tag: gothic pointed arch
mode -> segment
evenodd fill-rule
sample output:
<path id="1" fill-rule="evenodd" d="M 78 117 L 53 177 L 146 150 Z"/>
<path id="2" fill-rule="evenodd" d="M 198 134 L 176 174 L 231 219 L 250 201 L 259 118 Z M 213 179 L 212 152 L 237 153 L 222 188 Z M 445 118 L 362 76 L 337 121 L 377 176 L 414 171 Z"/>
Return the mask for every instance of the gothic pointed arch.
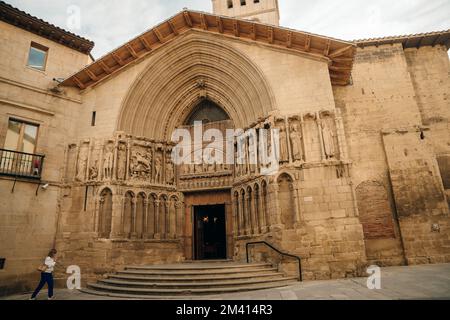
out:
<path id="1" fill-rule="evenodd" d="M 193 32 L 166 46 L 167 50 L 157 53 L 152 61 L 137 78 L 127 94 L 123 102 L 117 126 L 118 130 L 134 135 L 169 140 L 172 132 L 178 126 L 183 125 L 198 104 L 202 101 L 208 101 L 221 107 L 237 127 L 243 128 L 272 111 L 276 109 L 274 96 L 263 74 L 256 65 L 242 53 L 235 49 L 218 37 L 205 34 L 199 35 Z"/>

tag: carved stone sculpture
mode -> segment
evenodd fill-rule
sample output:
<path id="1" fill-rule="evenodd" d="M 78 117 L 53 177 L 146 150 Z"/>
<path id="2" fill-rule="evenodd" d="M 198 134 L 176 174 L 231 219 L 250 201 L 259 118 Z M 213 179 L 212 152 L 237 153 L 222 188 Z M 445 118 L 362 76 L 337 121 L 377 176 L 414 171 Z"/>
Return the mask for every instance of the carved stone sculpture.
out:
<path id="1" fill-rule="evenodd" d="M 303 160 L 302 139 L 302 134 L 299 128 L 298 124 L 293 124 L 291 127 L 290 137 L 292 148 L 293 159 L 296 161 L 301 161 Z"/>
<path id="2" fill-rule="evenodd" d="M 132 177 L 135 178 L 139 178 L 144 179 L 150 175 L 151 171 L 151 162 L 152 158 L 150 152 L 147 152 L 143 153 L 139 151 L 133 151 L 131 159 L 130 169 Z"/>
<path id="3" fill-rule="evenodd" d="M 95 161 L 95 164 L 90 167 L 89 170 L 89 180 L 96 180 L 98 177 L 98 161 Z"/>
<path id="4" fill-rule="evenodd" d="M 79 154 L 78 164 L 77 169 L 77 173 L 76 180 L 80 182 L 84 181 L 85 179 L 86 171 L 87 167 L 88 155 L 88 148 L 86 147 L 82 147 Z"/>
<path id="5" fill-rule="evenodd" d="M 330 129 L 328 125 L 324 122 L 323 121 L 321 125 L 322 129 L 324 146 L 325 155 L 326 159 L 331 159 L 335 157 L 335 153 L 334 136 L 333 132 Z"/>
<path id="6" fill-rule="evenodd" d="M 174 167 L 171 161 L 169 160 L 167 160 L 166 165 L 166 183 L 171 185 L 174 184 L 174 178 L 175 180 L 174 171 Z"/>
<path id="7" fill-rule="evenodd" d="M 113 146 L 110 144 L 108 144 L 105 149 L 104 160 L 103 166 L 103 170 L 104 178 L 107 179 L 112 179 L 114 155 L 113 152 Z"/>
<path id="8" fill-rule="evenodd" d="M 280 162 L 289 162 L 289 154 L 287 142 L 287 135 L 285 126 L 282 126 L 280 129 L 280 137 L 279 135 L 280 141 Z"/>
<path id="9" fill-rule="evenodd" d="M 161 182 L 162 172 L 162 161 L 160 156 L 157 156 L 155 160 L 155 175 L 154 179 L 155 183 L 159 183 Z"/>
<path id="10" fill-rule="evenodd" d="M 117 169 L 117 178 L 120 182 L 121 181 L 125 179 L 126 167 L 126 146 L 123 144 L 119 144 L 118 152 Z"/>

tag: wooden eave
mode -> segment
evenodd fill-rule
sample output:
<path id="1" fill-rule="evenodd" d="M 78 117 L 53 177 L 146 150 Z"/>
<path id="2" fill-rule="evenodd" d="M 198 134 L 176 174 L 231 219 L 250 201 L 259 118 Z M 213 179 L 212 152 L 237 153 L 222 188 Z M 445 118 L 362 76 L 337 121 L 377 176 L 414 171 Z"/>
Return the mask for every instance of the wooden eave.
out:
<path id="1" fill-rule="evenodd" d="M 425 46 L 432 46 L 441 45 L 446 46 L 447 50 L 450 49 L 450 30 L 446 30 L 444 31 L 432 32 L 400 36 L 396 36 L 379 38 L 372 38 L 368 39 L 356 40 L 354 42 L 357 46 L 362 48 L 370 46 L 377 46 L 389 44 L 402 44 L 404 49 L 411 48 L 419 48 Z"/>
<path id="2" fill-rule="evenodd" d="M 303 32 L 259 23 L 251 21 L 222 16 L 201 12 L 185 10 L 172 17 L 104 56 L 65 80 L 61 85 L 76 87 L 84 89 L 96 84 L 135 61 L 156 50 L 167 42 L 193 29 L 218 34 L 223 34 L 229 36 L 265 44 L 271 46 L 300 52 L 326 58 L 329 62 L 330 79 L 333 85 L 345 85 L 350 82 L 351 72 L 356 51 L 356 47 L 354 43 Z"/>
<path id="3" fill-rule="evenodd" d="M 67 31 L 18 9 L 0 0 L 0 20 L 50 40 L 85 54 L 90 54 L 94 46 L 94 42 Z"/>

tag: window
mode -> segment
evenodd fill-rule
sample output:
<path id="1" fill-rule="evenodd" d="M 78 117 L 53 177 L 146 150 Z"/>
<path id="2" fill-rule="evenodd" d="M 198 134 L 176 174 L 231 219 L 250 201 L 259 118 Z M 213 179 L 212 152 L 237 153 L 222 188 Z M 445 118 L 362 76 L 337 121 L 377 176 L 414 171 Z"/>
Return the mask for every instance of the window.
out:
<path id="1" fill-rule="evenodd" d="M 240 0 L 241 6 L 245 6 L 246 4 L 246 0 Z"/>
<path id="2" fill-rule="evenodd" d="M 254 0 L 255 5 L 256 4 L 260 2 L 259 0 Z"/>
<path id="3" fill-rule="evenodd" d="M 225 121 L 230 119 L 227 113 L 219 106 L 215 103 L 209 100 L 203 100 L 196 106 L 186 122 L 186 124 L 191 126 L 195 124 L 195 122 L 200 121 L 204 124 Z"/>
<path id="4" fill-rule="evenodd" d="M 48 48 L 36 43 L 32 42 L 30 48 L 28 59 L 28 63 L 27 65 L 32 68 L 39 70 L 44 71 L 46 67 L 47 58 L 48 54 Z"/>
<path id="5" fill-rule="evenodd" d="M 38 130 L 39 126 L 17 120 L 11 118 L 9 121 L 5 144 L 4 149 L 21 152 L 33 154 L 35 153 L 36 149 Z"/>
<path id="6" fill-rule="evenodd" d="M 96 115 L 97 115 L 96 111 L 93 111 L 92 113 L 91 126 L 94 127 L 96 126 Z"/>
<path id="7" fill-rule="evenodd" d="M 232 0 L 228 0 L 227 3 L 227 5 L 228 9 L 234 8 L 233 7 L 233 1 Z"/>

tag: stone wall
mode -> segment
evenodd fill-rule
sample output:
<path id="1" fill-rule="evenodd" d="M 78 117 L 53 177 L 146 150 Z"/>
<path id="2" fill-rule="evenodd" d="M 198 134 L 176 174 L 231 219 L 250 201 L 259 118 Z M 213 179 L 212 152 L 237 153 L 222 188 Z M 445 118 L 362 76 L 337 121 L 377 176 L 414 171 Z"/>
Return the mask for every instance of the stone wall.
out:
<path id="1" fill-rule="evenodd" d="M 37 148 L 34 153 L 45 155 L 42 174 L 42 185 L 49 183 L 47 190 L 42 189 L 38 182 L 20 179 L 15 182 L 13 177 L 0 176 L 0 257 L 6 258 L 5 270 L 0 270 L 0 295 L 31 290 L 39 279 L 39 275 L 36 270 L 55 243 L 57 216 L 59 206 L 61 178 L 63 174 L 65 147 L 75 132 L 75 124 L 81 104 L 79 93 L 71 89 L 59 93 L 49 90 L 55 86 L 53 78 L 67 76 L 85 65 L 90 60 L 89 56 L 34 34 L 0 21 L 0 147 L 4 146 L 10 118 L 39 125 Z M 32 41 L 49 48 L 46 72 L 38 71 L 27 66 L 28 55 Z"/>
<path id="2" fill-rule="evenodd" d="M 425 191 L 425 188 L 432 188 L 441 179 L 436 163 L 436 155 L 445 174 L 445 159 L 448 152 L 448 102 L 446 98 L 448 90 L 448 57 L 444 49 L 438 46 L 404 50 L 400 44 L 367 47 L 358 49 L 352 74 L 353 82 L 351 86 L 334 88 L 336 104 L 343 112 L 350 157 L 353 162 L 351 173 L 357 190 L 360 218 L 365 230 L 365 238 L 368 261 L 385 265 L 397 265 L 405 262 L 405 252 L 407 250 L 408 262 L 427 261 L 424 257 L 424 251 L 439 260 L 448 249 L 444 227 L 441 231 L 440 241 L 435 242 L 434 248 L 430 248 L 430 228 L 433 223 L 426 216 L 436 210 L 440 211 L 438 221 L 446 220 L 444 212 L 445 199 L 442 188 L 438 187 Z M 420 242 L 423 237 L 424 243 L 411 246 L 428 246 L 414 258 L 415 253 L 407 243 L 413 239 L 412 234 L 408 237 L 414 223 L 418 223 L 414 239 Z M 401 211 L 425 211 L 422 218 L 401 218 Z M 404 138 L 394 142 L 390 136 L 383 136 L 382 131 L 389 132 Z M 409 161 L 417 150 L 421 150 L 422 158 Z M 397 159 L 391 158 L 394 151 L 404 156 Z M 412 197 L 404 196 L 406 189 L 411 189 Z M 424 143 L 431 144 L 427 151 L 421 149 Z M 423 225 L 419 228 L 418 220 L 422 220 Z M 380 210 L 373 211 L 374 206 Z M 376 190 L 378 194 L 370 194 Z M 428 196 L 420 195 L 425 192 Z"/>
<path id="3" fill-rule="evenodd" d="M 415 128 L 392 132 L 384 132 L 384 143 L 389 166 L 391 179 L 395 197 L 395 201 L 405 248 L 405 256 L 410 264 L 431 263 L 441 263 L 450 261 L 449 216 L 449 210 L 440 174 L 431 143 L 422 138 L 420 129 Z"/>

